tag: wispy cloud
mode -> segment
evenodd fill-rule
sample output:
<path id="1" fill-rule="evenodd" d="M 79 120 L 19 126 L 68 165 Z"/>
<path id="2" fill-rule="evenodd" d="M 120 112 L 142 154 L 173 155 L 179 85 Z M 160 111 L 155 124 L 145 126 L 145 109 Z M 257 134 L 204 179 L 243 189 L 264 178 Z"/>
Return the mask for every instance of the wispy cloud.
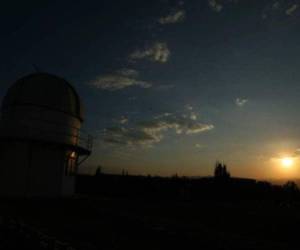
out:
<path id="1" fill-rule="evenodd" d="M 186 109 L 191 111 L 192 109 L 193 111 L 193 106 L 192 106 L 188 104 L 186 105 L 185 106 Z"/>
<path id="2" fill-rule="evenodd" d="M 127 124 L 129 120 L 127 117 L 123 116 L 119 119 L 119 123 L 122 124 Z"/>
<path id="3" fill-rule="evenodd" d="M 288 158 L 299 159 L 300 157 L 300 148 L 296 148 L 295 150 L 290 150 L 287 152 L 282 152 L 272 156 L 269 158 L 271 161 L 275 161 L 282 160 L 284 158 Z"/>
<path id="4" fill-rule="evenodd" d="M 213 11 L 218 12 L 222 11 L 223 7 L 223 6 L 219 1 L 215 0 L 208 0 L 208 4 L 209 6 Z"/>
<path id="5" fill-rule="evenodd" d="M 138 79 L 139 74 L 138 71 L 131 69 L 122 69 L 111 74 L 101 75 L 97 77 L 89 83 L 90 85 L 100 89 L 113 91 L 122 89 L 133 86 L 137 86 L 143 88 L 148 88 L 152 86 L 149 82 L 143 81 Z"/>
<path id="6" fill-rule="evenodd" d="M 279 9 L 280 6 L 280 2 L 278 1 L 274 2 L 272 5 L 272 9 L 276 10 Z"/>
<path id="7" fill-rule="evenodd" d="M 293 151 L 290 155 L 286 155 L 293 158 L 299 158 L 300 156 L 300 148 L 296 148 L 294 151 L 294 153 Z"/>
<path id="8" fill-rule="evenodd" d="M 295 11 L 299 8 L 299 5 L 298 4 L 295 4 L 291 5 L 288 9 L 287 8 L 285 12 L 287 16 L 288 14 L 289 16 L 293 15 Z"/>
<path id="9" fill-rule="evenodd" d="M 190 119 L 193 120 L 197 120 L 197 114 L 193 112 L 190 114 Z"/>
<path id="10" fill-rule="evenodd" d="M 135 128 L 115 127 L 109 127 L 111 128 L 106 128 L 103 132 L 103 141 L 111 144 L 128 145 L 151 145 L 160 141 L 161 139 L 160 137 L 156 137 L 155 135 L 148 134 L 148 133 L 140 129 Z"/>
<path id="11" fill-rule="evenodd" d="M 103 131 L 103 140 L 108 143 L 124 145 L 145 145 L 150 146 L 159 142 L 164 138 L 164 133 L 170 130 L 174 130 L 176 134 L 184 134 L 189 135 L 202 133 L 213 129 L 214 125 L 199 122 L 188 117 L 179 116 L 175 116 L 174 114 L 167 113 L 167 115 L 164 114 L 156 117 L 151 120 L 144 121 L 136 123 L 134 127 L 114 127 L 108 128 Z"/>
<path id="12" fill-rule="evenodd" d="M 294 16 L 298 11 L 300 6 L 298 2 L 299 1 L 290 1 L 278 0 L 273 2 L 267 3 L 262 12 L 262 18 L 265 19 L 273 17 L 279 14 L 284 14 L 288 16 Z"/>
<path id="13" fill-rule="evenodd" d="M 248 99 L 241 98 L 237 98 L 235 101 L 235 104 L 239 107 L 243 107 L 247 102 L 248 104 Z"/>
<path id="14" fill-rule="evenodd" d="M 164 63 L 168 61 L 170 54 L 171 53 L 168 47 L 167 43 L 163 42 L 157 42 L 150 46 L 143 49 L 142 50 L 138 49 L 132 53 L 129 57 L 134 60 L 145 59 L 147 59 L 155 62 Z"/>
<path id="15" fill-rule="evenodd" d="M 300 148 L 297 148 L 294 153 L 295 155 L 299 155 L 300 157 Z"/>
<path id="16" fill-rule="evenodd" d="M 139 125 L 143 130 L 148 131 L 152 131 L 152 132 L 156 131 L 158 132 L 170 129 L 174 129 L 177 134 L 195 134 L 207 131 L 212 129 L 215 127 L 211 124 L 207 124 L 203 123 L 193 120 L 188 117 L 178 116 L 173 116 L 175 115 L 171 116 L 168 116 L 163 119 L 156 120 L 144 122 L 139 124 Z"/>
<path id="17" fill-rule="evenodd" d="M 205 146 L 201 144 L 197 143 L 196 145 L 195 143 L 195 147 L 198 149 L 202 149 L 206 147 Z"/>
<path id="18" fill-rule="evenodd" d="M 184 21 L 186 14 L 184 10 L 178 10 L 174 12 L 173 12 L 166 16 L 159 18 L 159 20 L 158 20 L 160 24 L 171 24 L 178 23 Z"/>

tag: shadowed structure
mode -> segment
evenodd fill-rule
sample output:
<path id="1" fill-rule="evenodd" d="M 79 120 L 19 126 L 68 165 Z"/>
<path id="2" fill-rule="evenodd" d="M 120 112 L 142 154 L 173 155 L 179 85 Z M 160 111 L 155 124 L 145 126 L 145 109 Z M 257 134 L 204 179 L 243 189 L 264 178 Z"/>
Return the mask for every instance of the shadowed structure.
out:
<path id="1" fill-rule="evenodd" d="M 44 73 L 37 73 L 21 78 L 9 88 L 3 100 L 1 108 L 0 131 L 1 150 L 0 157 L 0 192 L 2 195 L 33 196 L 49 196 L 72 195 L 74 191 L 75 174 L 80 163 L 90 155 L 91 151 L 91 136 L 82 134 L 80 130 L 83 119 L 82 104 L 78 95 L 75 90 L 68 82 L 61 78 L 56 76 Z"/>

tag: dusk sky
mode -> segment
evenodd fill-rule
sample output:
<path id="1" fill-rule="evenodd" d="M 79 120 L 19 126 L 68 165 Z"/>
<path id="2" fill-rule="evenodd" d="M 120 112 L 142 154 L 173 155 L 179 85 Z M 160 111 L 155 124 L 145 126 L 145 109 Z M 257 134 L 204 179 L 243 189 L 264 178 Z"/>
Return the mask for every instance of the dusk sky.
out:
<path id="1" fill-rule="evenodd" d="M 9 86 L 19 78 L 38 70 L 61 76 L 74 85 L 82 99 L 85 109 L 85 122 L 82 130 L 94 136 L 94 148 L 91 156 L 81 167 L 80 171 L 93 173 L 97 165 L 101 165 L 104 172 L 119 173 L 125 168 L 130 174 L 172 175 L 201 176 L 212 175 L 215 160 L 225 161 L 232 175 L 253 178 L 273 178 L 300 177 L 300 0 L 200 0 L 172 1 L 164 0 L 142 1 L 9 1 L 9 5 L 1 6 L 0 22 L 1 27 L 0 48 L 0 93 L 1 99 Z M 289 158 L 293 166 L 284 166 L 283 159 Z"/>

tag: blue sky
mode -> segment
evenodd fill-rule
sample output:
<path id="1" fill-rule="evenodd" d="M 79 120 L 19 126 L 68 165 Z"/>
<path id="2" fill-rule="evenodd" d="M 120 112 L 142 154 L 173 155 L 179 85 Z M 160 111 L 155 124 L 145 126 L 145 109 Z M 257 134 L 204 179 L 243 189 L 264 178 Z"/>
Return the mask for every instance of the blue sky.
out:
<path id="1" fill-rule="evenodd" d="M 233 175 L 262 178 L 298 175 L 299 126 L 300 74 L 299 68 L 300 36 L 299 30 L 300 18 L 300 2 L 296 0 L 279 1 L 227 0 L 178 1 L 156 0 L 152 1 L 41 1 L 12 1 L 1 10 L 1 42 L 0 93 L 2 97 L 7 89 L 17 78 L 33 72 L 34 68 L 64 77 L 74 85 L 82 98 L 86 111 L 84 129 L 94 136 L 94 147 L 92 155 L 82 168 L 82 172 L 93 172 L 97 165 L 102 165 L 104 171 L 119 173 L 124 169 L 134 174 L 170 175 L 177 173 L 181 175 L 211 175 L 215 160 L 226 161 Z M 293 157 L 296 163 L 293 171 L 283 174 L 275 160 L 282 155 Z"/>

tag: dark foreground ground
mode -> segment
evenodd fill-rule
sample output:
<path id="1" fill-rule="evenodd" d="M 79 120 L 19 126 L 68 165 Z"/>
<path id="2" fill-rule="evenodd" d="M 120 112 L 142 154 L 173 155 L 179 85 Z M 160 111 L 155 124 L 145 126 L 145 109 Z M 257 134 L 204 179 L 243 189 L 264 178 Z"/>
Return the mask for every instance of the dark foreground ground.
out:
<path id="1" fill-rule="evenodd" d="M 1 240 L 0 249 L 53 249 L 55 248 L 42 242 L 37 243 L 34 237 L 29 236 L 28 230 L 37 230 L 37 234 L 52 237 L 62 242 L 67 242 L 75 249 L 87 250 L 92 249 L 137 249 L 141 250 L 154 249 L 260 249 L 299 249 L 300 204 L 292 203 L 285 203 L 266 201 L 234 201 L 229 202 L 221 201 L 191 201 L 141 200 L 137 198 L 129 198 L 80 196 L 71 199 L 17 200 L 2 200 L 0 205 L 1 215 Z M 61 246 L 54 249 L 73 249 Z M 23 229 L 20 224 L 27 228 L 32 229 Z M 15 222 L 18 226 L 12 226 Z"/>

